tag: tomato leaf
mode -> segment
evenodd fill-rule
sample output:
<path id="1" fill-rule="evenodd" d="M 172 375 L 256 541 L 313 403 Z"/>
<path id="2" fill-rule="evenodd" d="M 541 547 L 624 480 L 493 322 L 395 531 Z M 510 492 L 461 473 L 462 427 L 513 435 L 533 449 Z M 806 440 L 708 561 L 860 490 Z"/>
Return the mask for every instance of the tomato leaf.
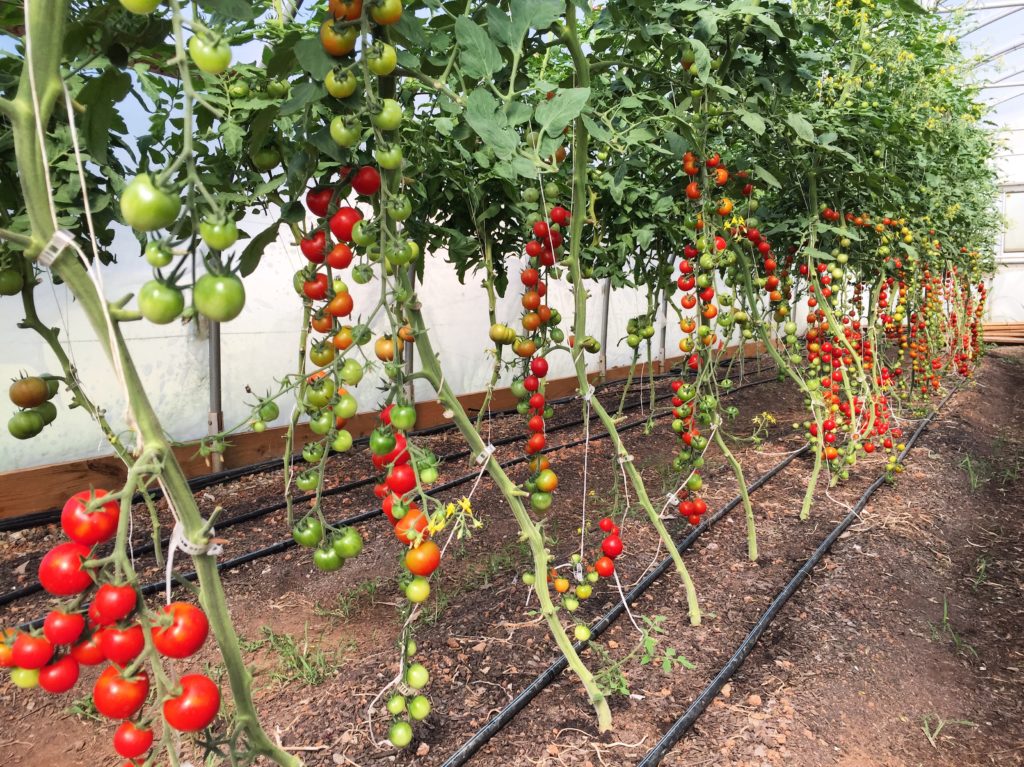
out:
<path id="1" fill-rule="evenodd" d="M 314 37 L 306 37 L 296 42 L 293 47 L 293 51 L 298 64 L 317 81 L 323 81 L 327 74 L 334 66 L 336 62 L 324 50 L 318 38 Z"/>
<path id="2" fill-rule="evenodd" d="M 781 189 L 781 184 L 775 176 L 761 166 L 754 164 L 755 179 L 762 180 L 771 186 L 777 189 Z"/>
<path id="3" fill-rule="evenodd" d="M 255 5 L 247 0 L 203 0 L 199 4 L 210 13 L 217 17 L 229 20 L 244 21 L 253 21 L 257 16 L 259 11 Z"/>
<path id="4" fill-rule="evenodd" d="M 459 58 L 461 67 L 464 73 L 471 77 L 482 79 L 488 79 L 503 66 L 504 62 L 500 52 L 485 30 L 469 18 L 461 15 L 455 22 L 455 32 L 460 50 Z"/>
<path id="5" fill-rule="evenodd" d="M 811 143 L 815 142 L 815 136 L 813 127 L 809 121 L 801 114 L 796 112 L 792 112 L 787 115 L 786 120 L 796 133 L 799 138 Z"/>
<path id="6" fill-rule="evenodd" d="M 266 248 L 272 243 L 276 241 L 280 221 L 275 221 L 272 225 L 252 238 L 243 250 L 240 261 L 239 269 L 242 276 L 248 276 L 256 269 Z"/>
<path id="7" fill-rule="evenodd" d="M 580 115 L 590 96 L 590 88 L 558 89 L 552 99 L 543 102 L 536 108 L 536 119 L 541 128 L 541 132 L 551 136 L 560 135 L 566 126 Z"/>
<path id="8" fill-rule="evenodd" d="M 496 98 L 484 89 L 478 88 L 471 92 L 467 99 L 466 112 L 466 120 L 483 141 L 501 158 L 506 158 L 513 154 L 519 143 L 518 135 L 507 125 L 507 119 Z"/>
<path id="9" fill-rule="evenodd" d="M 517 51 L 521 51 L 523 42 L 529 29 L 544 30 L 550 27 L 554 22 L 562 17 L 565 11 L 564 3 L 559 0 L 511 0 L 510 5 L 512 48 Z"/>
<path id="10" fill-rule="evenodd" d="M 293 85 L 289 99 L 281 105 L 279 114 L 283 116 L 301 111 L 306 107 L 325 98 L 326 92 L 318 82 L 303 81 Z"/>
<path id="11" fill-rule="evenodd" d="M 766 124 L 763 118 L 757 114 L 744 110 L 739 113 L 741 121 L 751 129 L 757 136 L 763 135 L 766 129 Z"/>

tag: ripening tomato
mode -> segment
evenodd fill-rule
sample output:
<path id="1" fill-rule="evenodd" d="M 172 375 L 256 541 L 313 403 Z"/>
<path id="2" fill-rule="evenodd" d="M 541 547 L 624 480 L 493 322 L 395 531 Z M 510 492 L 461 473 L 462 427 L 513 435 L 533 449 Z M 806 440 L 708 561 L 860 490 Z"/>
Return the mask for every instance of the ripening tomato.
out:
<path id="1" fill-rule="evenodd" d="M 52 644 L 46 637 L 22 633 L 17 636 L 12 646 L 11 659 L 13 666 L 28 669 L 40 669 L 49 662 L 55 652 Z"/>
<path id="2" fill-rule="evenodd" d="M 145 647 L 145 638 L 142 628 L 138 623 L 124 629 L 110 627 L 101 632 L 100 645 L 106 659 L 120 667 L 126 667 L 139 656 Z"/>
<path id="3" fill-rule="evenodd" d="M 406 554 L 405 559 L 406 567 L 415 575 L 428 576 L 435 571 L 440 562 L 440 550 L 436 543 L 429 539 L 410 549 Z"/>
<path id="4" fill-rule="evenodd" d="M 388 25 L 395 24 L 401 18 L 403 9 L 401 0 L 377 0 L 371 7 L 370 12 L 371 16 L 376 23 L 383 25 Z"/>
<path id="5" fill-rule="evenodd" d="M 88 638 L 73 646 L 70 654 L 79 664 L 89 666 L 94 666 L 104 662 L 105 658 L 100 643 L 103 631 L 98 631 Z"/>
<path id="6" fill-rule="evenodd" d="M 409 511 L 396 524 L 394 529 L 397 537 L 404 544 L 412 544 L 419 538 L 426 535 L 426 532 L 429 525 L 429 517 L 419 509 L 411 507 Z"/>
<path id="7" fill-rule="evenodd" d="M 116 532 L 120 509 L 119 503 L 113 500 L 103 503 L 94 511 L 87 511 L 86 504 L 93 499 L 100 499 L 110 494 L 105 490 L 97 489 L 93 491 L 82 491 L 73 495 L 64 505 L 61 515 L 61 525 L 64 532 L 72 541 L 89 546 L 106 541 L 112 538 Z"/>

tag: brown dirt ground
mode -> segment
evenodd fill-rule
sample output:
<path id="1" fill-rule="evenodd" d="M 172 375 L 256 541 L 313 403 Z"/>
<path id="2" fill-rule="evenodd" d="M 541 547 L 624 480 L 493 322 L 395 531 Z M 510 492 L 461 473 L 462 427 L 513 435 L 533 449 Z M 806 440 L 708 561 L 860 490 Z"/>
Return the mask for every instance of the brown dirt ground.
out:
<path id="1" fill-rule="evenodd" d="M 726 690 L 665 760 L 665 765 L 848 765 L 1024 765 L 1024 594 L 1024 551 L 1018 495 L 1024 448 L 1018 434 L 1024 420 L 1024 353 L 1004 352 L 985 361 L 974 385 L 957 395 L 919 442 L 897 484 L 884 488 L 789 604 Z M 363 555 L 337 573 L 315 573 L 306 552 L 295 551 L 254 562 L 224 577 L 235 624 L 248 641 L 260 710 L 270 733 L 312 765 L 438 765 L 553 659 L 553 647 L 518 576 L 529 560 L 507 509 L 485 481 L 472 499 L 486 526 L 448 551 L 417 631 L 418 657 L 430 670 L 433 713 L 415 728 L 417 739 L 407 753 L 373 746 L 365 706 L 397 670 L 396 543 L 380 520 L 360 526 L 368 543 Z M 698 589 L 705 620 L 699 628 L 689 627 L 679 577 L 670 569 L 634 607 L 635 620 L 658 625 L 653 662 L 641 663 L 636 629 L 622 617 L 584 658 L 619 693 L 611 696 L 615 732 L 599 734 L 578 682 L 564 674 L 471 761 L 479 765 L 633 765 L 716 672 L 775 594 L 880 471 L 882 458 L 859 462 L 849 482 L 820 495 L 809 523 L 796 520 L 810 464 L 800 458 L 753 497 L 761 555 L 757 565 L 746 560 L 743 512 L 738 509 L 701 537 L 685 558 Z M 67 712 L 88 687 L 54 698 L 19 691 L 0 682 L 0 759 L 9 764 L 115 764 L 108 740 L 113 726 Z M 737 393 L 739 432 L 750 430 L 750 418 L 769 410 L 779 421 L 763 444 L 737 450 L 750 480 L 800 445 L 788 426 L 801 410 L 789 384 L 769 384 Z M 551 459 L 562 480 L 547 527 L 555 556 L 565 559 L 578 544 L 583 450 L 576 448 L 556 452 Z M 588 453 L 587 556 L 592 559 L 601 538 L 594 528 L 597 517 L 625 504 L 617 493 L 607 440 L 592 444 Z M 657 503 L 673 485 L 667 466 L 667 421 L 661 420 L 650 437 L 636 428 L 625 438 Z M 634 583 L 662 550 L 635 503 L 623 530 L 626 552 L 618 562 L 624 585 Z M 309 658 L 322 651 L 326 678 L 314 685 L 287 681 L 282 653 L 257 642 L 267 629 L 296 639 Z M 706 498 L 714 508 L 733 496 L 736 484 L 720 456 L 709 450 Z M 232 533 L 228 554 L 241 553 L 266 530 L 272 541 L 283 536 L 280 514 Z M 603 583 L 579 610 L 579 620 L 592 620 L 611 605 L 616 595 Z M 264 491 L 232 487 L 205 490 L 216 497 L 253 498 Z M 217 660 L 210 645 L 200 657 L 177 665 L 181 674 Z M 339 497 L 337 512 L 361 510 L 366 502 Z M 25 617 L 18 605 L 2 612 L 2 622 Z M 680 538 L 689 526 L 671 518 L 669 532 Z M 372 726 L 378 739 L 385 729 L 379 712 Z M 691 670 L 671 661 L 679 654 L 695 666 Z M 44 603 L 25 600 L 32 616 Z"/>

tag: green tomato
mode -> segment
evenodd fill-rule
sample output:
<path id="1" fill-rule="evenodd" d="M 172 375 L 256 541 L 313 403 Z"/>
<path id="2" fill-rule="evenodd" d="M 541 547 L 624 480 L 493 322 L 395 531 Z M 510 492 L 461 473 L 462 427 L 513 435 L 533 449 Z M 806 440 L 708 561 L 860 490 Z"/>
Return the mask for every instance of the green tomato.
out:
<path id="1" fill-rule="evenodd" d="M 295 481 L 296 486 L 304 492 L 310 492 L 316 489 L 319 483 L 320 477 L 319 469 L 307 469 L 298 474 Z"/>
<path id="2" fill-rule="evenodd" d="M 381 456 L 386 455 L 394 450 L 396 445 L 396 440 L 395 436 L 391 431 L 387 430 L 382 427 L 378 427 L 371 432 L 369 439 L 369 446 L 370 450 L 374 455 Z"/>
<path id="3" fill-rule="evenodd" d="M 277 419 L 280 414 L 279 406 L 272 400 L 265 400 L 260 403 L 258 412 L 261 419 L 265 421 L 272 421 Z"/>
<path id="4" fill-rule="evenodd" d="M 408 600 L 413 603 L 421 603 L 429 599 L 430 589 L 429 581 L 425 578 L 421 576 L 415 576 L 405 588 L 405 595 Z"/>
<path id="5" fill-rule="evenodd" d="M 362 380 L 364 372 L 361 364 L 357 361 L 353 359 L 346 359 L 339 373 L 340 378 L 346 385 L 355 386 Z"/>
<path id="6" fill-rule="evenodd" d="M 315 566 L 322 571 L 328 572 L 340 569 L 345 562 L 330 545 L 318 547 L 313 555 L 313 561 Z"/>
<path id="7" fill-rule="evenodd" d="M 39 434 L 45 426 L 44 420 L 41 414 L 31 410 L 24 410 L 15 413 L 8 421 L 8 429 L 11 435 L 17 439 L 23 440 L 31 438 Z"/>
<path id="8" fill-rule="evenodd" d="M 395 99 L 383 99 L 380 106 L 380 110 L 371 116 L 371 121 L 375 127 L 383 131 L 391 131 L 395 130 L 400 126 L 403 115 L 403 111 L 401 105 Z"/>
<path id="9" fill-rule="evenodd" d="M 311 548 L 319 545 L 323 537 L 323 526 L 319 519 L 315 516 L 308 516 L 297 522 L 292 531 L 293 538 L 299 545 L 307 548 Z"/>
<path id="10" fill-rule="evenodd" d="M 394 406 L 390 412 L 390 418 L 392 426 L 401 431 L 407 431 L 413 428 L 416 422 L 417 413 L 415 407 L 410 405 Z"/>
<path id="11" fill-rule="evenodd" d="M 334 452 L 342 453 L 346 452 L 352 448 L 353 442 L 352 434 L 347 429 L 340 429 L 337 433 L 332 443 L 331 448 Z"/>
<path id="12" fill-rule="evenodd" d="M 167 228 L 173 224 L 181 210 L 181 199 L 156 186 L 151 176 L 147 172 L 137 176 L 129 183 L 121 194 L 120 209 L 123 220 L 136 231 L 151 231 Z"/>
<path id="13" fill-rule="evenodd" d="M 211 320 L 222 322 L 230 321 L 240 314 L 245 304 L 245 290 L 242 281 L 234 274 L 222 275 L 205 274 L 198 279 L 193 288 L 193 300 L 197 311 Z"/>
<path id="14" fill-rule="evenodd" d="M 18 688 L 25 689 L 31 689 L 37 687 L 40 673 L 40 669 L 28 669 L 16 667 L 11 670 L 11 680 Z"/>
<path id="15" fill-rule="evenodd" d="M 323 442 L 311 442 L 304 445 L 302 452 L 303 460 L 309 463 L 319 463 L 323 458 L 325 452 L 325 448 Z"/>
<path id="16" fill-rule="evenodd" d="M 559 186 L 556 182 L 548 182 L 544 187 L 544 194 L 547 201 L 550 204 L 556 201 L 559 197 L 561 193 Z"/>
<path id="17" fill-rule="evenodd" d="M 334 412 L 337 417 L 345 419 L 349 419 L 357 413 L 358 407 L 358 402 L 351 394 L 343 394 L 334 406 Z"/>
<path id="18" fill-rule="evenodd" d="M 530 496 L 531 507 L 535 510 L 541 512 L 548 510 L 552 504 L 552 496 L 550 493 L 542 492 L 532 492 Z"/>
<path id="19" fill-rule="evenodd" d="M 535 584 L 536 580 L 535 574 L 532 572 L 524 572 L 521 577 L 522 580 L 525 585 L 532 586 Z"/>
<path id="20" fill-rule="evenodd" d="M 328 377 L 323 377 L 310 384 L 306 390 L 305 397 L 307 404 L 314 409 L 324 408 L 334 396 L 336 388 L 333 380 Z"/>
<path id="21" fill-rule="evenodd" d="M 540 198 L 540 192 L 537 188 L 529 187 L 523 191 L 522 198 L 525 202 L 533 204 L 538 202 Z"/>
<path id="22" fill-rule="evenodd" d="M 405 679 L 406 683 L 413 689 L 423 689 L 429 682 L 429 672 L 421 663 L 413 663 L 408 668 L 406 672 Z"/>
<path id="23" fill-rule="evenodd" d="M 411 657 L 415 655 L 417 651 L 417 645 L 414 639 L 409 639 L 406 646 L 406 657 Z"/>
<path id="24" fill-rule="evenodd" d="M 267 84 L 267 93 L 271 98 L 280 99 L 286 97 L 290 90 L 290 83 L 286 80 L 280 80 L 276 79 L 271 81 Z"/>
<path id="25" fill-rule="evenodd" d="M 413 738 L 413 731 L 411 725 L 405 721 L 396 721 L 390 726 L 388 736 L 390 741 L 395 748 L 402 749 L 408 746 L 411 742 Z"/>
<path id="26" fill-rule="evenodd" d="M 361 219 L 352 226 L 352 239 L 355 244 L 365 247 L 376 243 L 376 235 L 370 223 L 365 219 Z"/>
<path id="27" fill-rule="evenodd" d="M 342 71 L 336 68 L 329 71 L 325 79 L 325 87 L 331 97 L 344 99 L 350 97 L 355 93 L 358 83 L 355 74 L 350 67 Z"/>
<path id="28" fill-rule="evenodd" d="M 154 240 L 147 243 L 144 252 L 146 261 L 152 266 L 156 268 L 161 268 L 165 267 L 171 263 L 173 259 L 173 253 L 166 243 L 160 240 Z"/>
<path id="29" fill-rule="evenodd" d="M 408 707 L 410 716 L 413 720 L 420 721 L 426 718 L 430 713 L 431 709 L 431 705 L 428 698 L 423 695 L 417 695 L 409 701 Z"/>
<path id="30" fill-rule="evenodd" d="M 367 66 L 370 71 L 379 76 L 383 77 L 392 73 L 397 65 L 397 54 L 394 47 L 386 43 L 378 43 L 371 48 L 367 56 Z"/>
<path id="31" fill-rule="evenodd" d="M 265 422 L 261 420 L 257 420 L 252 423 L 252 431 L 256 433 L 262 433 L 266 431 L 267 426 Z"/>
<path id="32" fill-rule="evenodd" d="M 0 295 L 13 296 L 21 292 L 24 286 L 24 278 L 21 272 L 16 269 L 0 269 Z"/>
<path id="33" fill-rule="evenodd" d="M 328 434 L 335 424 L 335 418 L 332 410 L 328 408 L 318 413 L 312 417 L 309 423 L 309 427 L 311 431 L 319 436 L 323 436 Z"/>
<path id="34" fill-rule="evenodd" d="M 56 419 L 58 412 L 56 407 L 53 403 L 48 401 L 41 404 L 31 409 L 42 417 L 44 425 L 48 425 Z"/>
<path id="35" fill-rule="evenodd" d="M 429 485 L 437 481 L 438 477 L 438 471 L 434 466 L 429 466 L 419 471 L 419 477 L 422 484 Z"/>
<path id="36" fill-rule="evenodd" d="M 375 152 L 375 158 L 379 166 L 386 170 L 397 170 L 402 166 L 403 154 L 401 147 L 395 144 L 376 149 Z"/>
<path id="37" fill-rule="evenodd" d="M 241 81 L 230 84 L 228 90 L 229 96 L 233 99 L 245 99 L 251 95 L 251 89 L 248 83 Z"/>
<path id="38" fill-rule="evenodd" d="M 174 286 L 158 280 L 150 280 L 143 285 L 139 292 L 138 300 L 139 310 L 146 319 L 156 324 L 167 324 L 179 317 L 184 309 L 185 301 L 184 295 L 181 290 Z"/>
<path id="39" fill-rule="evenodd" d="M 345 527 L 333 538 L 332 545 L 335 551 L 344 559 L 350 559 L 357 556 L 362 552 L 364 544 L 362 537 L 356 529 L 351 527 Z"/>
<path id="40" fill-rule="evenodd" d="M 223 73 L 230 66 L 232 54 L 230 46 L 223 40 L 214 41 L 201 34 L 191 36 L 188 45 L 189 55 L 198 68 L 204 72 L 215 75 Z"/>
<path id="41" fill-rule="evenodd" d="M 686 483 L 686 487 L 690 492 L 699 492 L 703 486 L 703 480 L 699 474 L 693 473 L 688 479 Z"/>
<path id="42" fill-rule="evenodd" d="M 254 167 L 258 170 L 264 172 L 269 171 L 277 167 L 281 162 L 281 156 L 279 151 L 276 147 L 267 145 L 255 151 L 250 155 L 250 159 Z"/>
<path id="43" fill-rule="evenodd" d="M 205 244 L 211 249 L 221 251 L 231 247 L 237 240 L 239 235 L 236 223 L 229 218 L 205 217 L 199 224 L 200 235 Z"/>
<path id="44" fill-rule="evenodd" d="M 406 704 L 407 704 L 405 696 L 396 693 L 389 698 L 386 704 L 387 711 L 394 716 L 398 716 L 406 711 Z"/>
<path id="45" fill-rule="evenodd" d="M 140 14 L 147 14 L 153 12 L 159 4 L 161 0 L 120 0 L 122 6 L 131 13 Z"/>
<path id="46" fill-rule="evenodd" d="M 575 591 L 578 598 L 584 600 L 589 598 L 592 594 L 592 585 L 585 583 L 583 583 L 576 586 Z"/>
<path id="47" fill-rule="evenodd" d="M 399 221 L 405 221 L 411 216 L 412 210 L 412 205 L 407 195 L 403 194 L 399 194 L 389 197 L 386 208 L 388 216 L 394 220 Z"/>
<path id="48" fill-rule="evenodd" d="M 591 636 L 591 631 L 589 627 L 582 624 L 577 624 L 574 629 L 574 635 L 577 641 L 584 642 L 588 641 Z"/>
<path id="49" fill-rule="evenodd" d="M 352 115 L 339 115 L 334 117 L 330 125 L 330 134 L 335 143 L 342 147 L 349 148 L 354 146 L 359 143 L 362 135 L 362 127 L 358 119 Z"/>

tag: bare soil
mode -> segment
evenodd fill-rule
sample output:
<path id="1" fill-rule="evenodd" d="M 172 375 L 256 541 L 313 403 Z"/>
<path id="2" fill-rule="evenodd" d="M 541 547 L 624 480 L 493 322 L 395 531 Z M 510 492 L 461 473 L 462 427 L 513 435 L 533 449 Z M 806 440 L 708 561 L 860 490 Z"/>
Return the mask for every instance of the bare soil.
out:
<path id="1" fill-rule="evenodd" d="M 925 433 L 894 485 L 885 485 L 785 609 L 739 673 L 669 756 L 664 765 L 807 766 L 1024 765 L 1024 537 L 1021 533 L 1024 407 L 1024 352 L 1004 351 L 985 360 L 974 383 L 958 393 Z M 417 726 L 414 744 L 400 755 L 383 744 L 387 715 L 367 721 L 367 705 L 398 670 L 397 541 L 380 519 L 363 524 L 366 551 L 335 574 L 314 571 L 308 552 L 296 550 L 259 560 L 223 576 L 233 614 L 255 673 L 258 705 L 269 732 L 311 765 L 438 765 L 551 662 L 557 653 L 520 577 L 530 560 L 510 513 L 485 479 L 471 499 L 485 527 L 449 548 L 417 627 L 418 659 L 430 669 L 433 713 Z M 621 617 L 584 656 L 609 691 L 615 730 L 601 735 L 575 677 L 563 675 L 473 758 L 472 765 L 634 765 L 723 664 L 774 596 L 883 467 L 884 458 L 858 462 L 849 481 L 829 490 L 823 481 L 810 522 L 797 520 L 810 463 L 800 458 L 753 496 L 761 556 L 756 564 L 746 559 L 746 526 L 740 507 L 704 534 L 684 557 L 699 592 L 703 623 L 690 627 L 680 577 L 671 569 L 645 594 L 628 617 Z M 600 516 L 629 507 L 618 568 L 625 589 L 665 554 L 631 492 L 624 496 L 607 439 L 550 455 L 561 482 L 546 528 L 559 562 L 579 548 L 586 471 L 585 560 L 598 556 Z M 114 765 L 111 725 L 68 710 L 86 699 L 93 672 L 72 693 L 54 697 L 0 683 L 0 759 L 9 764 Z M 750 482 L 802 443 L 790 428 L 803 407 L 787 382 L 746 389 L 731 398 L 740 410 L 733 432 L 750 433 L 753 418 L 768 411 L 775 419 L 762 443 L 735 447 Z M 623 436 L 658 506 L 679 479 L 671 473 L 669 421 L 660 419 L 649 436 L 635 428 Z M 200 492 L 238 512 L 279 492 L 281 476 L 260 475 Z M 282 512 L 230 530 L 227 557 L 286 535 Z M 709 449 L 705 497 L 714 509 L 734 496 L 737 484 L 721 456 Z M 613 605 L 618 593 L 603 581 L 574 618 L 588 623 Z M 47 602 L 35 597 L 1 609 L 3 625 L 40 615 Z M 0 572 L 7 573 L 53 541 L 23 547 L 0 548 Z M 342 516 L 370 507 L 368 491 L 333 497 L 331 510 Z M 217 664 L 216 650 L 209 642 L 201 657 L 177 664 L 180 674 Z M 666 522 L 677 540 L 691 528 L 676 516 Z M 645 654 L 638 626 L 657 642 Z M 304 680 L 286 661 L 305 659 Z M 582 436 L 583 429 L 561 433 L 559 443 Z M 921 415 L 906 409 L 907 432 Z M 462 463 L 447 469 L 453 477 L 466 469 Z"/>

